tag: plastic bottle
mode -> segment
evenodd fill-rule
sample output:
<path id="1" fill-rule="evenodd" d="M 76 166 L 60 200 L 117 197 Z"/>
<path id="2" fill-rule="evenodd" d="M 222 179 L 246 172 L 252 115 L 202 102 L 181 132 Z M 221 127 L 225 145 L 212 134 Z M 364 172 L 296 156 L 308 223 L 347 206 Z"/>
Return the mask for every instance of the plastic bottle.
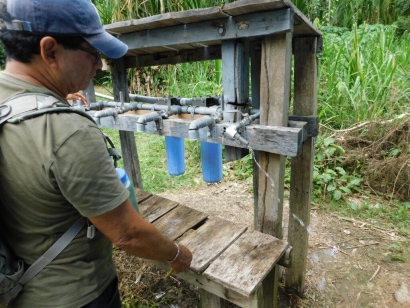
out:
<path id="1" fill-rule="evenodd" d="M 129 198 L 133 206 L 139 214 L 139 209 L 137 200 L 135 195 L 134 186 L 132 181 L 128 176 L 124 169 L 122 168 L 116 168 L 117 173 L 118 177 L 127 189 L 129 192 Z"/>

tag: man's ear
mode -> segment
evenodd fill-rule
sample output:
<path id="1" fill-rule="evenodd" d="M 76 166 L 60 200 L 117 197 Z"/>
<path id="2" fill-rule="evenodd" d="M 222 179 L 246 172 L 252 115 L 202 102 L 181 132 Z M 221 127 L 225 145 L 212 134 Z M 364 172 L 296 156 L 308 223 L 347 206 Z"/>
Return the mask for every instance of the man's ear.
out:
<path id="1" fill-rule="evenodd" d="M 47 36 L 43 38 L 42 38 L 40 42 L 40 56 L 42 57 L 43 61 L 50 65 L 56 65 L 58 53 L 62 51 L 63 47 L 57 43 L 57 42 L 53 37 Z"/>

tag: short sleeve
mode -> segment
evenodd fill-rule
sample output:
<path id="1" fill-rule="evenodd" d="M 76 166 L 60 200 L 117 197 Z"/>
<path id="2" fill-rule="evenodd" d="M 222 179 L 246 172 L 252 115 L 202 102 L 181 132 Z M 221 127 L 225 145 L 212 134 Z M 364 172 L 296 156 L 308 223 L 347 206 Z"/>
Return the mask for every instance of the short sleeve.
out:
<path id="1" fill-rule="evenodd" d="M 90 122 L 90 125 L 84 125 L 75 130 L 59 145 L 54 154 L 53 161 L 51 165 L 51 173 L 65 198 L 85 217 L 97 216 L 105 213 L 115 208 L 125 201 L 128 197 L 128 191 L 120 181 L 117 176 L 115 168 L 109 156 L 103 135 L 99 128 Z"/>

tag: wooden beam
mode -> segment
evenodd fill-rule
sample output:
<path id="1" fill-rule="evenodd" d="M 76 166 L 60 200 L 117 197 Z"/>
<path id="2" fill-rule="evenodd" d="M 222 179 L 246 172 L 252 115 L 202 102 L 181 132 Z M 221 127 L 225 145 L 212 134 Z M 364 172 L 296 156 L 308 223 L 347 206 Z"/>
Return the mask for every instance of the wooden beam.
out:
<path id="1" fill-rule="evenodd" d="M 193 49 L 184 50 L 180 51 L 170 51 L 158 52 L 146 54 L 135 56 L 129 56 L 125 57 L 125 64 L 126 68 L 142 67 L 172 64 L 182 63 L 189 62 L 210 60 L 221 59 L 221 45 L 216 45 L 214 46 L 204 46 Z"/>
<path id="2" fill-rule="evenodd" d="M 280 35 L 266 36 L 262 44 L 260 108 L 261 112 L 260 121 L 261 125 L 272 125 L 287 126 L 290 95 L 290 81 L 292 58 L 292 32 Z M 281 155 L 264 152 L 258 152 L 258 162 L 260 167 L 257 171 L 259 180 L 257 193 L 258 205 L 255 209 L 255 229 L 282 239 L 282 233 L 283 198 L 285 163 L 285 157 Z M 279 271 L 277 265 L 271 279 L 263 281 L 263 287 L 266 291 L 272 289 L 272 292 L 264 292 L 263 297 L 258 299 L 258 303 L 259 307 L 275 307 L 278 301 L 277 294 L 277 290 Z"/>
<path id="3" fill-rule="evenodd" d="M 246 40 L 232 40 L 222 42 L 222 71 L 223 75 L 222 79 L 223 83 L 223 100 L 224 104 L 223 109 L 225 122 L 237 122 L 242 120 L 242 114 L 248 112 L 249 90 L 249 42 Z M 244 148 L 229 146 L 225 146 L 225 158 L 226 162 L 237 160 L 247 155 L 250 151 L 246 148 Z"/>
<path id="4" fill-rule="evenodd" d="M 307 260 L 308 246 L 308 242 L 310 219 L 311 198 L 313 175 L 314 149 L 314 137 L 310 137 L 304 142 L 302 153 L 299 157 L 291 159 L 290 209 L 289 214 L 288 239 L 293 249 L 291 256 L 291 266 L 286 272 L 286 286 L 291 288 L 301 297 L 304 291 Z M 293 113 L 299 115 L 316 117 L 317 109 L 317 77 L 318 73 L 317 68 L 318 64 L 316 54 L 317 38 L 311 37 L 295 39 L 294 62 L 294 108 Z"/>
<path id="5" fill-rule="evenodd" d="M 141 176 L 139 161 L 134 132 L 120 130 L 119 133 L 120 136 L 121 150 L 124 163 L 124 168 L 129 177 L 132 179 L 134 186 L 138 188 L 143 189 L 142 177 Z M 127 73 L 125 67 L 123 58 L 119 59 L 113 60 L 111 69 L 112 69 L 113 86 L 114 98 L 116 101 L 120 101 L 120 92 L 122 95 L 124 102 L 129 102 L 129 98 L 127 77 Z"/>
<path id="6" fill-rule="evenodd" d="M 215 45 L 220 45 L 221 40 L 226 40 L 251 37 L 255 37 L 290 31 L 293 29 L 293 11 L 289 9 L 275 10 L 277 11 L 262 12 L 212 20 L 213 21 L 203 21 L 192 23 L 139 31 L 123 34 L 118 38 L 129 46 L 129 54 L 138 54 L 138 51 L 146 54 L 148 50 L 155 51 L 154 48 L 158 48 L 158 51 L 171 50 L 185 50 L 184 46 L 192 44 Z M 168 39 L 172 36 L 172 40 Z"/>
<path id="7" fill-rule="evenodd" d="M 293 127 L 272 126 L 253 124 L 247 126 L 242 134 L 245 139 L 249 141 L 249 147 L 256 151 L 260 150 L 265 152 L 274 153 L 287 156 L 296 156 L 300 154 L 305 130 L 306 122 L 290 122 Z M 145 127 L 147 133 L 156 134 L 166 136 L 172 136 L 182 138 L 189 139 L 189 125 L 191 121 L 178 118 L 163 119 L 160 129 L 155 122 L 149 122 Z M 199 128 L 199 140 L 204 141 L 242 148 L 248 147 L 236 140 L 227 137 L 223 135 L 224 131 L 231 124 L 227 123 L 222 123 L 213 125 L 212 133 L 209 137 L 210 132 L 209 127 Z M 101 118 L 99 126 L 101 127 L 133 132 L 136 131 L 137 123 L 139 116 L 134 114 L 121 114 L 116 121 L 111 117 Z"/>

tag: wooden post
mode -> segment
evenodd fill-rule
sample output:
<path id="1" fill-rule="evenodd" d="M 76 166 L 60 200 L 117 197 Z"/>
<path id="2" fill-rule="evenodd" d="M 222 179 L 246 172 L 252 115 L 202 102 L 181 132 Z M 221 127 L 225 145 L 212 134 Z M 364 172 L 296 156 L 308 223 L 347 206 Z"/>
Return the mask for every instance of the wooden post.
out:
<path id="1" fill-rule="evenodd" d="M 142 190 L 143 186 L 141 174 L 137 149 L 136 145 L 134 132 L 130 131 L 124 131 L 120 130 L 119 132 L 121 145 L 121 150 L 124 163 L 124 168 L 127 173 L 133 180 L 134 186 Z M 120 101 L 120 91 L 123 95 L 124 102 L 129 102 L 129 96 L 128 89 L 127 76 L 123 58 L 120 59 L 112 60 L 112 65 L 113 89 L 115 101 Z"/>
<path id="2" fill-rule="evenodd" d="M 83 92 L 87 99 L 89 100 L 88 103 L 89 104 L 96 102 L 96 98 L 94 86 L 93 80 L 91 80 L 88 86 Z"/>
<path id="3" fill-rule="evenodd" d="M 290 95 L 290 81 L 292 58 L 292 33 L 289 32 L 284 34 L 274 35 L 265 37 L 262 43 L 261 76 L 260 99 L 260 107 L 261 113 L 260 120 L 260 124 L 265 125 L 270 125 L 287 126 L 288 114 Z M 257 195 L 258 205 L 255 209 L 255 229 L 274 236 L 280 239 L 282 238 L 283 190 L 284 186 L 285 156 L 259 151 L 258 156 L 258 162 L 261 168 L 257 169 L 259 179 Z M 277 302 L 278 266 L 277 265 L 271 279 L 265 279 L 262 288 L 265 290 L 273 289 L 273 292 L 263 292 L 263 298 L 258 299 L 258 307 L 273 307 L 277 306 Z"/>
<path id="4" fill-rule="evenodd" d="M 229 301 L 228 301 L 202 289 L 201 288 L 199 294 L 200 292 L 201 306 L 203 308 L 227 308 L 230 306 Z"/>
<path id="5" fill-rule="evenodd" d="M 301 296 L 304 290 L 308 247 L 308 237 L 309 233 L 307 228 L 310 224 L 310 215 L 314 153 L 314 138 L 310 137 L 304 142 L 301 155 L 291 159 L 290 205 L 288 235 L 288 242 L 293 248 L 291 256 L 291 266 L 286 272 L 286 286 L 291 288 Z M 294 63 L 294 107 L 293 114 L 300 115 L 316 116 L 317 110 L 317 63 L 316 50 L 317 38 L 313 37 L 295 38 Z"/>
<path id="6" fill-rule="evenodd" d="M 222 42 L 222 74 L 224 105 L 224 122 L 236 122 L 242 119 L 241 113 L 247 105 L 249 98 L 249 42 L 240 40 L 229 40 Z M 240 148 L 229 146 L 225 146 L 225 159 L 227 162 L 239 159 L 245 156 L 249 153 L 248 149 Z"/>

